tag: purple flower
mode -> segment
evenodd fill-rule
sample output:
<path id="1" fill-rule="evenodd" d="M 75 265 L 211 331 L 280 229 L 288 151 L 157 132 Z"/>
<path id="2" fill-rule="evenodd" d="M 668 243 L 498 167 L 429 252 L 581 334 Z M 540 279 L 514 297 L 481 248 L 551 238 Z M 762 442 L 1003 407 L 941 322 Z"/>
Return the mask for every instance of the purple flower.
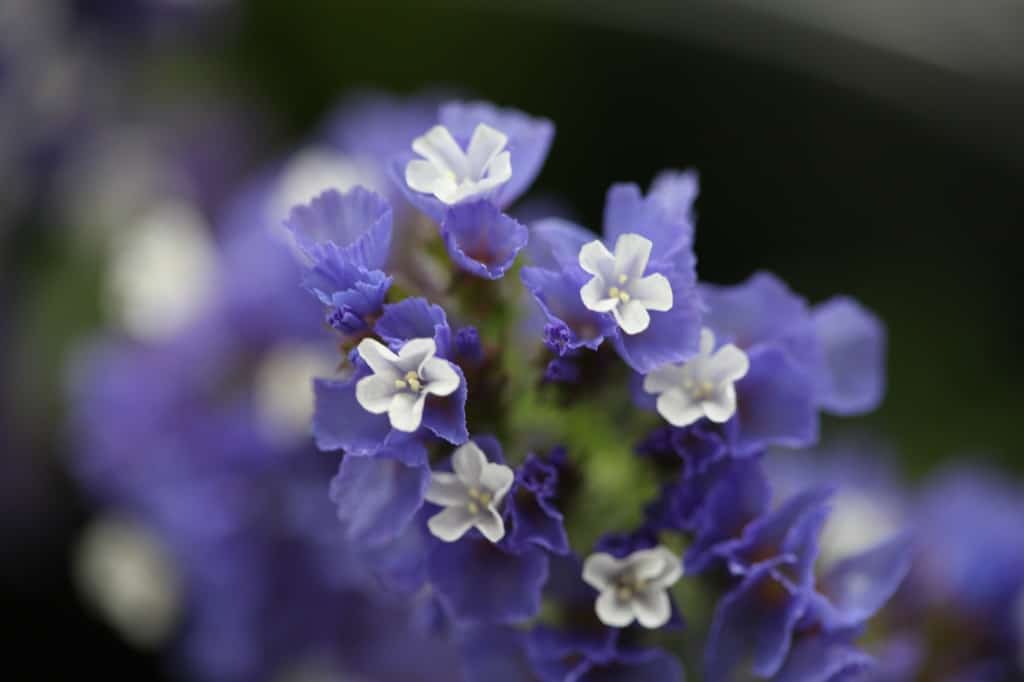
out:
<path id="1" fill-rule="evenodd" d="M 393 213 L 387 202 L 377 194 L 361 187 L 356 187 L 343 194 L 331 188 L 317 196 L 308 204 L 294 207 L 285 222 L 301 251 L 311 263 L 316 264 L 329 260 L 367 270 L 381 270 L 386 263 L 391 242 Z"/>
<path id="2" fill-rule="evenodd" d="M 858 414 L 874 408 L 880 400 L 884 385 L 885 330 L 873 315 L 848 298 L 835 298 L 812 310 L 803 299 L 792 293 L 780 280 L 767 273 L 757 273 L 744 282 L 730 287 L 701 284 L 700 294 L 708 309 L 704 321 L 721 344 L 732 344 L 744 351 L 749 359 L 750 370 L 736 385 L 737 416 L 725 425 L 733 448 L 739 453 L 755 451 L 768 446 L 805 447 L 814 443 L 818 436 L 818 409 L 838 414 Z"/>
<path id="3" fill-rule="evenodd" d="M 837 297 L 815 306 L 812 314 L 816 332 L 822 346 L 825 366 L 818 389 L 818 399 L 823 409 L 831 413 L 841 415 L 857 415 L 873 411 L 882 400 L 885 389 L 886 330 L 882 322 L 872 313 L 854 300 L 847 297 Z"/>
<path id="4" fill-rule="evenodd" d="M 720 601 L 714 614 L 705 654 L 705 679 L 709 682 L 730 682 L 742 675 L 744 666 L 749 662 L 749 671 L 760 677 L 769 678 L 780 671 L 789 653 L 795 627 L 805 613 L 810 597 L 810 592 L 793 585 L 776 571 L 776 567 L 786 560 L 779 558 L 760 564 L 742 578 L 742 582 Z"/>
<path id="5" fill-rule="evenodd" d="M 526 245 L 529 234 L 527 228 L 512 218 L 502 213 L 488 201 L 476 201 L 471 203 L 459 204 L 448 209 L 441 224 L 441 233 L 451 258 L 459 267 L 476 276 L 488 279 L 500 279 L 512 265 L 519 251 Z"/>
<path id="6" fill-rule="evenodd" d="M 517 470 L 514 484 L 506 504 L 506 514 L 510 529 L 506 542 L 516 551 L 523 551 L 531 544 L 557 554 L 569 554 L 569 546 L 562 515 L 554 504 L 558 483 L 558 471 L 556 467 L 532 453 Z"/>
<path id="7" fill-rule="evenodd" d="M 537 175 L 547 154 L 554 132 L 553 124 L 544 119 L 535 119 L 512 109 L 499 109 L 487 103 L 462 103 L 452 102 L 439 108 L 439 123 L 411 143 L 414 154 L 407 152 L 398 156 L 391 167 L 394 180 L 413 205 L 440 224 L 444 221 L 447 207 L 475 198 L 486 199 L 498 209 L 504 209 L 525 191 Z"/>
<path id="8" fill-rule="evenodd" d="M 524 268 L 522 277 L 552 324 L 565 326 L 579 340 L 574 346 L 595 348 L 608 336 L 624 361 L 641 374 L 665 364 L 684 361 L 697 351 L 700 328 L 700 306 L 696 291 L 695 260 L 691 250 L 693 225 L 677 204 L 665 198 L 673 193 L 668 189 L 643 197 L 636 185 L 614 185 L 608 192 L 605 208 L 605 238 L 613 250 L 589 236 L 585 229 L 561 220 L 540 221 L 532 230 L 540 243 L 531 253 L 544 268 Z"/>

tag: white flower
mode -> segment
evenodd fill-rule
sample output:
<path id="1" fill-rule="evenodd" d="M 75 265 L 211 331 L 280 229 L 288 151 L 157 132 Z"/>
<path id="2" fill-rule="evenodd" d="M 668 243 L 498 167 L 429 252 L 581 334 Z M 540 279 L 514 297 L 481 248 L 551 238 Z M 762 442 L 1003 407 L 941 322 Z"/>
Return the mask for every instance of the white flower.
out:
<path id="1" fill-rule="evenodd" d="M 428 520 L 428 527 L 435 536 L 446 542 L 454 542 L 463 536 L 470 528 L 475 527 L 492 543 L 500 541 L 505 533 L 503 520 L 497 509 L 513 482 L 514 474 L 512 469 L 504 465 L 488 462 L 485 455 L 472 440 L 457 449 L 453 455 L 454 474 L 433 471 L 425 500 L 446 508 Z"/>
<path id="2" fill-rule="evenodd" d="M 579 252 L 579 263 L 582 269 L 594 277 L 580 291 L 582 302 L 590 310 L 604 313 L 611 312 L 618 324 L 626 334 L 637 334 L 648 328 L 650 321 L 648 310 L 669 311 L 673 304 L 673 295 L 670 283 L 664 275 L 658 274 L 643 276 L 652 250 L 652 242 L 636 233 L 622 234 L 616 242 L 614 256 L 599 239 L 585 244 Z"/>
<path id="3" fill-rule="evenodd" d="M 509 152 L 504 150 L 508 140 L 505 134 L 482 123 L 476 126 L 466 151 L 462 150 L 446 127 L 438 125 L 413 141 L 412 149 L 424 158 L 410 161 L 405 168 L 405 180 L 409 187 L 415 191 L 433 195 L 447 205 L 452 205 L 494 189 L 508 181 L 512 173 Z"/>
<path id="4" fill-rule="evenodd" d="M 643 387 L 647 393 L 658 394 L 657 411 L 673 426 L 682 427 L 693 423 L 705 416 L 715 422 L 722 423 L 728 421 L 736 411 L 736 396 L 734 383 L 746 375 L 749 368 L 749 360 L 744 352 L 732 344 L 725 345 L 712 355 L 715 342 L 713 331 L 705 327 L 701 333 L 700 349 L 698 355 L 681 365 L 667 365 L 654 370 L 644 378 Z"/>
<path id="5" fill-rule="evenodd" d="M 356 397 L 359 404 L 369 412 L 376 414 L 388 414 L 392 428 L 409 433 L 415 431 L 421 423 L 426 397 L 430 395 L 443 396 L 451 395 L 460 385 L 460 377 L 447 361 L 435 357 L 436 347 L 434 340 L 429 338 L 417 338 L 409 341 L 402 347 L 397 355 L 378 341 L 366 338 L 358 345 L 358 352 L 375 374 L 360 379 L 356 386 Z"/>
<path id="6" fill-rule="evenodd" d="M 623 560 L 606 553 L 593 554 L 586 559 L 583 568 L 583 580 L 600 592 L 595 604 L 596 613 L 601 622 L 612 627 L 626 627 L 636 620 L 645 628 L 659 628 L 669 621 L 671 613 L 671 605 L 667 591 L 683 574 L 682 564 L 679 558 L 664 546 L 634 552 Z"/>

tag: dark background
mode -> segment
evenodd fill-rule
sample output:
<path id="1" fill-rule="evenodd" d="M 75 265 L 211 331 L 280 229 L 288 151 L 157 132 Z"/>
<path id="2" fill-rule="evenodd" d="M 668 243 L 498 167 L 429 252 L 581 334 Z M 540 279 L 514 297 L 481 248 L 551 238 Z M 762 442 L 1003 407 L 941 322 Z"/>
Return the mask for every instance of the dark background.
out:
<path id="1" fill-rule="evenodd" d="M 855 296 L 886 320 L 890 336 L 888 397 L 880 411 L 857 422 L 891 441 L 908 475 L 920 476 L 952 456 L 992 461 L 1019 475 L 1024 469 L 1020 428 L 1022 364 L 1019 359 L 1024 161 L 1020 132 L 1006 121 L 1024 121 L 1020 78 L 954 71 L 769 17 L 695 14 L 695 22 L 676 32 L 670 22 L 657 31 L 659 5 L 643 6 L 654 22 L 603 21 L 601 17 L 532 6 L 522 11 L 475 4 L 440 6 L 258 0 L 232 8 L 230 18 L 195 26 L 195 50 L 147 54 L 144 40 L 137 47 L 152 63 L 133 86 L 141 95 L 186 99 L 195 93 L 228 92 L 271 120 L 269 153 L 280 152 L 311 131 L 345 91 L 369 87 L 408 93 L 442 85 L 552 119 L 557 125 L 555 144 L 537 186 L 571 206 L 584 224 L 598 227 L 605 189 L 613 180 L 646 183 L 663 167 L 697 168 L 701 176 L 697 246 L 701 279 L 731 284 L 759 269 L 772 270 L 814 302 L 840 292 Z M 5 428 L 9 454 L 32 453 L 32 476 L 44 494 L 45 517 L 16 523 L 25 529 L 5 548 L 3 562 L 5 649 L 47 679 L 63 679 L 73 672 L 155 679 L 163 670 L 157 657 L 134 651 L 81 607 L 69 579 L 69 544 L 90 512 L 61 469 L 60 396 L 50 390 L 30 428 L 17 416 Z M 31 215 L 16 226 L 5 257 L 17 297 L 68 267 L 74 257 L 60 235 Z M 52 351 L 37 359 L 43 385 L 58 386 L 64 354 L 79 333 L 95 322 L 95 310 L 81 300 L 74 315 L 47 333 Z M 81 2 L 83 29 L 126 19 L 102 2 Z M 17 340 L 22 322 L 16 305 L 6 333 Z M 776 45 L 797 46 L 797 57 L 776 58 Z M 736 30 L 759 48 L 736 50 Z"/>

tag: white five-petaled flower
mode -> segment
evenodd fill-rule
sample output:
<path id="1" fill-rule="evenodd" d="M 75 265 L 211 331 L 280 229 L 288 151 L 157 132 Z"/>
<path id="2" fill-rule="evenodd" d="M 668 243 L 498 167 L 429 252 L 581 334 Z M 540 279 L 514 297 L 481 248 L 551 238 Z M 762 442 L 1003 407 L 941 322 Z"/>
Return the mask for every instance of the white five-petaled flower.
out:
<path id="1" fill-rule="evenodd" d="M 618 559 L 607 553 L 599 553 L 588 556 L 583 567 L 583 580 L 599 592 L 595 605 L 597 615 L 603 624 L 613 627 L 626 627 L 636 620 L 644 627 L 654 629 L 667 623 L 671 615 L 671 605 L 667 591 L 683 574 L 682 561 L 663 545 L 654 548 L 637 551 L 622 559 Z"/>
<path id="2" fill-rule="evenodd" d="M 436 347 L 434 340 L 429 338 L 418 338 L 408 341 L 396 354 L 375 339 L 365 339 L 358 345 L 358 352 L 374 373 L 358 381 L 356 385 L 356 397 L 359 404 L 373 414 L 388 414 L 392 427 L 399 431 L 412 432 L 418 428 L 421 422 L 427 395 L 447 396 L 455 392 L 461 382 L 459 375 L 446 360 L 435 357 Z"/>
<path id="3" fill-rule="evenodd" d="M 452 457 L 454 473 L 432 472 L 429 486 L 425 496 L 427 501 L 446 508 L 428 520 L 428 526 L 433 535 L 446 542 L 454 542 L 461 538 L 470 528 L 475 527 L 492 543 L 500 541 L 505 533 L 504 522 L 497 508 L 513 484 L 514 472 L 507 466 L 487 461 L 486 455 L 472 440 L 456 449 Z"/>
<path id="4" fill-rule="evenodd" d="M 730 343 L 713 352 L 716 338 L 711 330 L 705 327 L 701 332 L 700 349 L 698 355 L 681 365 L 666 365 L 656 369 L 644 377 L 643 388 L 648 393 L 657 395 L 657 411 L 673 426 L 682 427 L 693 423 L 705 416 L 714 422 L 721 423 L 728 421 L 736 411 L 736 395 L 734 383 L 746 375 L 749 368 L 749 359 L 742 350 Z"/>
<path id="5" fill-rule="evenodd" d="M 671 310 L 673 303 L 673 293 L 668 279 L 661 274 L 644 275 L 652 249 L 652 242 L 641 235 L 630 233 L 620 235 L 615 245 L 614 255 L 598 240 L 587 243 L 580 250 L 579 263 L 583 270 L 594 276 L 580 291 L 582 301 L 587 308 L 597 312 L 612 313 L 616 321 L 626 334 L 634 335 L 644 331 L 651 324 L 648 310 L 663 311 Z"/>
<path id="6" fill-rule="evenodd" d="M 452 205 L 494 189 L 508 181 L 512 173 L 509 152 L 505 150 L 508 139 L 505 134 L 481 122 L 475 128 L 466 151 L 461 148 L 446 127 L 437 125 L 413 141 L 412 149 L 424 158 L 411 160 L 405 168 L 405 180 L 409 187 L 415 191 L 433 195 L 445 204 Z"/>

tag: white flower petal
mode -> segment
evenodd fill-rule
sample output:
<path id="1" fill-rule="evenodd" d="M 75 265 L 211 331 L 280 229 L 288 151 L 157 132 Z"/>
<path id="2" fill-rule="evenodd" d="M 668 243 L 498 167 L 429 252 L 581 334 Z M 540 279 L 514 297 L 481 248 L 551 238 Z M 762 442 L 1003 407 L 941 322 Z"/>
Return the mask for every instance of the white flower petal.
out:
<path id="1" fill-rule="evenodd" d="M 512 175 L 511 157 L 509 151 L 504 151 L 495 156 L 487 166 L 487 172 L 486 181 L 496 186 L 504 183 L 511 179 Z"/>
<path id="2" fill-rule="evenodd" d="M 394 395 L 388 414 L 392 428 L 397 430 L 410 433 L 416 431 L 421 425 L 426 395 L 409 392 L 399 392 Z"/>
<path id="3" fill-rule="evenodd" d="M 433 535 L 446 542 L 454 542 L 461 538 L 469 529 L 473 527 L 477 519 L 466 507 L 458 506 L 453 506 L 442 511 L 430 518 L 427 525 Z"/>
<path id="4" fill-rule="evenodd" d="M 674 389 L 678 389 L 682 384 L 686 376 L 686 372 L 683 365 L 675 365 L 669 364 L 657 368 L 645 376 L 643 382 L 643 387 L 644 391 L 650 394 L 659 394 Z"/>
<path id="5" fill-rule="evenodd" d="M 604 591 L 610 587 L 614 578 L 620 573 L 623 567 L 623 563 L 608 553 L 597 553 L 591 555 L 584 561 L 582 577 L 587 584 L 599 591 Z"/>
<path id="6" fill-rule="evenodd" d="M 592 278 L 589 282 L 582 287 L 580 291 L 581 299 L 585 307 L 591 310 L 604 313 L 609 312 L 616 308 L 620 301 L 617 299 L 607 297 L 607 288 L 605 280 L 599 275 Z"/>
<path id="7" fill-rule="evenodd" d="M 673 426 L 680 427 L 687 426 L 697 421 L 704 416 L 704 412 L 700 404 L 693 401 L 689 395 L 680 389 L 672 389 L 661 394 L 657 400 L 657 412 Z"/>
<path id="8" fill-rule="evenodd" d="M 592 275 L 599 276 L 607 280 L 614 279 L 616 262 L 614 257 L 600 240 L 594 240 L 582 246 L 579 253 L 579 263 L 582 269 Z"/>
<path id="9" fill-rule="evenodd" d="M 503 521 L 500 515 L 493 509 L 489 508 L 475 517 L 475 526 L 484 536 L 488 540 L 493 543 L 499 542 L 503 537 L 505 533 L 505 529 Z"/>
<path id="10" fill-rule="evenodd" d="M 399 361 L 399 356 L 395 355 L 388 347 L 373 339 L 368 338 L 361 341 L 357 348 L 358 353 L 374 373 L 384 378 L 393 380 L 401 376 L 396 366 Z"/>
<path id="11" fill-rule="evenodd" d="M 654 579 L 662 573 L 665 567 L 666 559 L 658 547 L 635 551 L 626 558 L 626 564 L 637 578 L 644 581 L 648 581 Z"/>
<path id="12" fill-rule="evenodd" d="M 632 603 L 632 610 L 640 624 L 646 628 L 653 629 L 661 627 L 667 623 L 671 615 L 671 605 L 669 597 L 664 589 L 653 587 L 635 594 Z"/>
<path id="13" fill-rule="evenodd" d="M 436 354 L 436 345 L 434 339 L 430 338 L 416 338 L 406 342 L 399 351 L 398 356 L 398 365 L 402 372 L 414 371 L 418 373 L 425 362 L 426 362 Z"/>
<path id="14" fill-rule="evenodd" d="M 649 310 L 662 311 L 669 311 L 673 305 L 673 294 L 671 285 L 664 275 L 656 273 L 632 282 L 629 288 L 633 301 L 640 303 Z"/>
<path id="15" fill-rule="evenodd" d="M 468 174 L 471 179 L 478 180 L 482 178 L 487 167 L 506 146 L 508 139 L 505 134 L 481 122 L 476 127 L 473 133 L 467 150 Z"/>
<path id="16" fill-rule="evenodd" d="M 422 364 L 419 373 L 424 383 L 423 389 L 426 393 L 439 396 L 448 396 L 455 392 L 461 383 L 461 379 L 449 362 L 440 358 L 430 357 Z"/>
<path id="17" fill-rule="evenodd" d="M 615 247 L 614 259 L 617 274 L 625 274 L 631 281 L 641 277 L 646 268 L 653 245 L 650 240 L 638 234 L 632 233 L 619 235 Z"/>
<path id="18" fill-rule="evenodd" d="M 429 161 L 421 159 L 414 159 L 407 164 L 405 171 L 405 182 L 414 191 L 436 195 L 455 192 L 457 184 L 451 175 L 445 173 Z"/>
<path id="19" fill-rule="evenodd" d="M 466 487 L 474 487 L 480 484 L 483 469 L 487 461 L 486 456 L 476 443 L 472 441 L 468 441 L 453 452 L 452 461 L 453 469 Z"/>
<path id="20" fill-rule="evenodd" d="M 702 402 L 704 414 L 712 421 L 718 423 L 723 423 L 727 421 L 735 414 L 736 408 L 736 395 L 734 387 L 730 382 L 717 387 L 713 394 Z"/>
<path id="21" fill-rule="evenodd" d="M 707 327 L 701 329 L 699 352 L 700 355 L 706 356 L 710 356 L 714 349 L 715 345 L 715 336 L 713 331 Z"/>
<path id="22" fill-rule="evenodd" d="M 662 569 L 660 573 L 650 579 L 649 584 L 664 588 L 670 587 L 681 578 L 683 571 L 682 559 L 666 547 L 660 545 L 654 549 L 662 556 Z"/>
<path id="23" fill-rule="evenodd" d="M 601 622 L 611 627 L 626 627 L 635 620 L 631 601 L 620 601 L 614 589 L 609 589 L 601 592 L 596 601 L 595 606 L 596 614 Z"/>
<path id="24" fill-rule="evenodd" d="M 717 351 L 708 361 L 706 367 L 706 374 L 713 383 L 718 384 L 727 382 L 731 383 L 737 381 L 746 375 L 749 369 L 749 359 L 745 352 L 734 345 L 728 344 Z"/>
<path id="25" fill-rule="evenodd" d="M 454 181 L 465 177 L 467 173 L 467 161 L 464 153 L 452 136 L 448 129 L 440 125 L 436 125 L 422 136 L 415 139 L 412 144 L 413 150 L 422 156 L 442 172 L 452 173 Z"/>
<path id="26" fill-rule="evenodd" d="M 465 487 L 455 474 L 444 472 L 432 472 L 429 486 L 425 494 L 426 501 L 443 506 L 463 506 L 471 500 Z"/>
<path id="27" fill-rule="evenodd" d="M 612 312 L 618 324 L 626 334 L 633 335 L 640 333 L 647 329 L 650 323 L 650 316 L 643 304 L 635 300 L 631 300 L 613 308 Z"/>
<path id="28" fill-rule="evenodd" d="M 479 481 L 480 485 L 490 491 L 493 497 L 492 506 L 496 507 L 504 497 L 510 488 L 514 480 L 514 471 L 509 467 L 504 465 L 487 462 L 482 468 Z"/>
<path id="29" fill-rule="evenodd" d="M 357 402 L 367 411 L 373 414 L 382 414 L 388 412 L 392 405 L 395 394 L 400 390 L 396 387 L 394 379 L 377 374 L 365 377 L 357 382 L 355 391 Z"/>

